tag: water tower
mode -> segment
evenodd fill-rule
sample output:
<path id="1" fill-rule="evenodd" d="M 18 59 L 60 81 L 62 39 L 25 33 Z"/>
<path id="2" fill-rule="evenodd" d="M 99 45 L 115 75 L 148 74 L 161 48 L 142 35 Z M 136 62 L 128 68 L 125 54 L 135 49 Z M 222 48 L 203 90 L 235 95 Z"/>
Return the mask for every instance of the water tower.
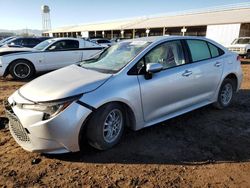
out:
<path id="1" fill-rule="evenodd" d="M 45 30 L 50 30 L 51 28 L 50 12 L 50 9 L 48 5 L 43 5 L 41 6 L 42 16 L 42 29 Z"/>

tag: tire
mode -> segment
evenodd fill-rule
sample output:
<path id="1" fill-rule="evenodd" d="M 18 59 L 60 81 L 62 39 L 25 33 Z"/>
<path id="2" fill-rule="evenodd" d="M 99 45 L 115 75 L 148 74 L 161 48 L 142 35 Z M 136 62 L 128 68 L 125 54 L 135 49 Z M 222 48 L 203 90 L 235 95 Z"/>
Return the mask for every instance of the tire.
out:
<path id="1" fill-rule="evenodd" d="M 28 62 L 30 61 L 24 60 L 17 60 L 12 63 L 11 64 L 9 70 L 9 71 L 12 77 L 17 80 L 25 80 L 30 78 L 34 75 L 35 71 L 34 67 L 33 67 L 32 63 Z"/>
<path id="2" fill-rule="evenodd" d="M 125 115 L 124 110 L 121 105 L 120 105 L 116 103 L 110 103 L 98 109 L 93 115 L 90 119 L 87 124 L 87 131 L 86 133 L 89 144 L 93 147 L 99 150 L 106 150 L 112 147 L 117 144 L 120 140 L 122 136 L 124 130 L 125 120 Z"/>
<path id="3" fill-rule="evenodd" d="M 219 109 L 223 109 L 231 105 L 232 102 L 235 94 L 236 88 L 236 84 L 235 80 L 228 78 L 227 78 L 222 82 L 217 99 L 217 102 L 214 103 L 214 106 Z"/>
<path id="4" fill-rule="evenodd" d="M 250 59 L 250 51 L 248 51 L 246 55 L 246 59 Z"/>

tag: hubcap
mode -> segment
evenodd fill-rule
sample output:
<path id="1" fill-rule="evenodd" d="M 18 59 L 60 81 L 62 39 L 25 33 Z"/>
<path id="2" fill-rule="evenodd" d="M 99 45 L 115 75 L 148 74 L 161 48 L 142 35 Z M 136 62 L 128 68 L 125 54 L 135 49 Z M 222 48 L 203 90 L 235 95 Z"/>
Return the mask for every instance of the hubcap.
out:
<path id="1" fill-rule="evenodd" d="M 229 83 L 228 83 L 225 85 L 224 86 L 222 89 L 221 94 L 220 98 L 221 96 L 221 101 L 224 106 L 225 104 L 225 106 L 229 104 L 232 98 L 233 94 L 233 88 L 231 84 Z"/>
<path id="2" fill-rule="evenodd" d="M 123 125 L 123 116 L 121 111 L 117 109 L 114 109 L 108 114 L 104 122 L 103 131 L 104 140 L 109 143 L 110 143 L 114 142 L 117 138 L 118 137 Z"/>
<path id="3" fill-rule="evenodd" d="M 25 63 L 19 63 L 15 65 L 14 68 L 14 72 L 15 76 L 19 77 L 20 78 L 25 78 L 30 74 L 30 70 L 31 71 L 29 66 Z"/>

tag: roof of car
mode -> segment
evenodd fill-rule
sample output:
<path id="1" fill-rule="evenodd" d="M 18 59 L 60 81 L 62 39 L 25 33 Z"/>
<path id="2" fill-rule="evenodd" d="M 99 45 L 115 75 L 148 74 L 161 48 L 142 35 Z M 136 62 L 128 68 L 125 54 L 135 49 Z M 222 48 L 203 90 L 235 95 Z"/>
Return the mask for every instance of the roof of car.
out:
<path id="1" fill-rule="evenodd" d="M 109 39 L 103 38 L 94 38 L 90 40 L 108 40 L 109 42 Z"/>
<path id="2" fill-rule="evenodd" d="M 61 37 L 59 38 L 51 38 L 51 39 L 56 41 L 61 40 L 84 40 L 80 38 L 66 37 Z"/>
<path id="3" fill-rule="evenodd" d="M 152 36 L 148 37 L 144 37 L 132 39 L 128 39 L 127 41 L 139 41 L 154 42 L 159 41 L 167 39 L 205 39 L 204 37 L 188 36 Z"/>

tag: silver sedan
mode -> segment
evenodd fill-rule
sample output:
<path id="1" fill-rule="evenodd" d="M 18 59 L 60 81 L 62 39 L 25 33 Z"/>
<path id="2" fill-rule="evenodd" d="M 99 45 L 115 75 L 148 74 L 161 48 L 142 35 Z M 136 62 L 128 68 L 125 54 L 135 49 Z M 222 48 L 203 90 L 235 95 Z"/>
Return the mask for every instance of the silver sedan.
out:
<path id="1" fill-rule="evenodd" d="M 82 62 L 78 65 L 72 65 L 47 74 L 36 79 L 27 84 L 11 95 L 5 105 L 7 115 L 9 119 L 10 130 L 15 140 L 26 150 L 47 153 L 57 153 L 74 152 L 80 150 L 82 141 L 86 138 L 93 147 L 102 150 L 109 149 L 119 142 L 125 128 L 129 127 L 134 130 L 138 130 L 185 113 L 209 104 L 213 104 L 218 108 L 222 109 L 230 105 L 235 94 L 240 88 L 242 77 L 240 62 L 237 55 L 215 42 L 205 38 L 195 37 L 152 37 L 142 38 L 120 42 L 103 51 L 91 59 Z"/>

